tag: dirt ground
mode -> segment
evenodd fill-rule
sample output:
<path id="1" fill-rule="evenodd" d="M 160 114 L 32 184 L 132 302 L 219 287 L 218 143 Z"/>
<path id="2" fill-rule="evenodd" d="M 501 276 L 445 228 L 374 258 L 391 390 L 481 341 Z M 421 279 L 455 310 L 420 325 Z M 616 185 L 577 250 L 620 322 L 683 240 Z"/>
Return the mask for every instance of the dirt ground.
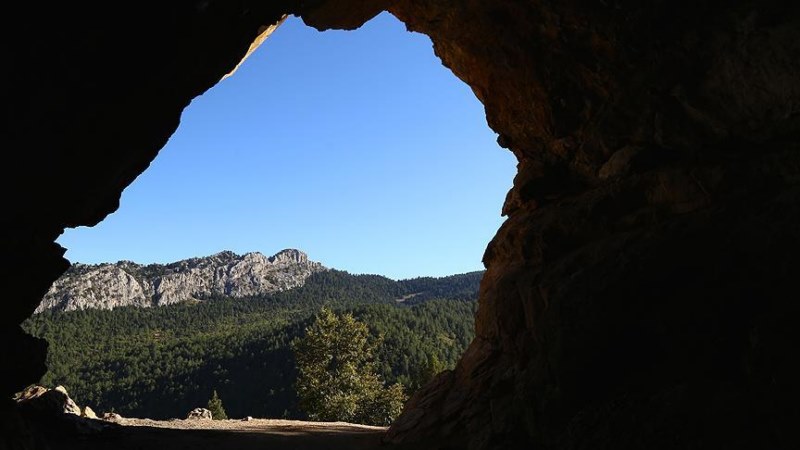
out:
<path id="1" fill-rule="evenodd" d="M 267 419 L 214 421 L 210 420 L 178 420 L 158 421 L 146 419 L 125 419 L 117 420 L 118 426 L 110 426 L 101 432 L 81 434 L 51 434 L 45 438 L 48 447 L 61 450 L 86 449 L 143 450 L 147 449 L 166 450 L 215 450 L 230 449 L 251 450 L 288 449 L 307 450 L 344 450 L 348 449 L 361 450 L 382 449 L 381 438 L 387 428 L 352 424 L 340 422 L 326 423 Z"/>

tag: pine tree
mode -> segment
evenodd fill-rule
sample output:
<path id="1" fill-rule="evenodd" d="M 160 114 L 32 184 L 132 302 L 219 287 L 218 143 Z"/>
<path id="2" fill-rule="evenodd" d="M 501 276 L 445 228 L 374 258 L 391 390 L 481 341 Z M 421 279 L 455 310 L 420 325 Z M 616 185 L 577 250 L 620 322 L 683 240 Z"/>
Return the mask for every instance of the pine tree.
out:
<path id="1" fill-rule="evenodd" d="M 421 369 L 417 381 L 416 388 L 419 388 L 429 383 L 439 373 L 445 370 L 446 368 L 445 364 L 441 362 L 436 354 L 430 354 L 427 358 L 427 362 Z"/>
<path id="2" fill-rule="evenodd" d="M 375 371 L 374 352 L 381 341 L 370 335 L 367 325 L 355 319 L 351 314 L 337 315 L 324 307 L 312 325 L 307 328 L 305 336 L 292 342 L 298 366 L 298 378 L 296 386 L 301 406 L 312 420 L 331 421 L 344 421 L 377 425 L 387 425 L 399 415 L 405 400 L 402 385 L 396 384 L 387 389 Z"/>
<path id="3" fill-rule="evenodd" d="M 213 420 L 224 420 L 228 418 L 225 411 L 221 400 L 218 395 L 216 390 L 214 390 L 211 398 L 207 404 L 207 409 L 211 411 Z"/>

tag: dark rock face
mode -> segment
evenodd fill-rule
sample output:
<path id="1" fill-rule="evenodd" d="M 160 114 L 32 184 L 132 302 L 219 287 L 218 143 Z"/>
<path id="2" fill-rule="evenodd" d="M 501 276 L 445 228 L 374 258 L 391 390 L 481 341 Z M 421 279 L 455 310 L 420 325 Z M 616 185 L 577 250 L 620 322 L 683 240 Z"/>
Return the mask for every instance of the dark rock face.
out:
<path id="1" fill-rule="evenodd" d="M 147 166 L 176 125 L 182 107 L 231 69 L 262 29 L 288 12 L 299 12 L 315 28 L 355 28 L 385 7 L 414 30 L 428 34 L 441 61 L 470 86 L 486 107 L 488 124 L 501 135 L 497 142 L 517 155 L 520 169 L 503 209 L 508 219 L 486 250 L 476 338 L 454 372 L 445 373 L 412 399 L 387 436 L 387 441 L 431 448 L 715 448 L 797 448 L 794 428 L 798 420 L 797 302 L 794 281 L 800 278 L 800 155 L 800 7 L 789 1 L 673 1 L 397 0 L 381 2 L 319 0 L 312 2 L 184 2 L 126 5 L 125 10 L 97 23 L 71 3 L 65 11 L 37 6 L 24 33 L 10 35 L 14 96 L 5 105 L 15 118 L 9 134 L 23 161 L 6 167 L 2 181 L 8 208 L 2 219 L 8 258 L 32 262 L 8 276 L 18 276 L 4 321 L 3 362 L 27 348 L 29 357 L 8 374 L 7 393 L 24 386 L 42 369 L 43 349 L 14 331 L 66 266 L 53 240 L 65 226 L 94 224 L 116 208 L 120 191 Z M 44 30 L 59 29 L 57 44 Z"/>
<path id="2" fill-rule="evenodd" d="M 17 395 L 15 399 L 21 410 L 41 414 L 50 415 L 71 414 L 81 416 L 82 414 L 81 409 L 69 396 L 66 390 L 63 386 L 59 386 L 54 389 L 49 389 L 42 386 L 35 385 L 29 387 Z"/>
<path id="3" fill-rule="evenodd" d="M 398 2 L 392 10 L 413 29 L 430 34 L 444 63 L 471 86 L 486 105 L 488 122 L 501 136 L 500 142 L 520 158 L 519 171 L 503 211 L 510 216 L 486 251 L 487 272 L 481 290 L 476 339 L 456 370 L 414 397 L 388 435 L 390 442 L 442 442 L 457 448 L 516 448 L 535 443 L 546 448 L 749 448 L 788 445 L 789 417 L 797 418 L 796 362 L 789 355 L 798 338 L 786 317 L 797 311 L 791 286 L 799 271 L 792 261 L 800 240 L 798 199 L 800 66 L 800 14 L 774 1 L 751 4 L 664 2 L 467 2 L 472 8 L 436 7 L 437 2 Z M 507 24 L 503 30 L 492 23 L 498 19 Z"/>

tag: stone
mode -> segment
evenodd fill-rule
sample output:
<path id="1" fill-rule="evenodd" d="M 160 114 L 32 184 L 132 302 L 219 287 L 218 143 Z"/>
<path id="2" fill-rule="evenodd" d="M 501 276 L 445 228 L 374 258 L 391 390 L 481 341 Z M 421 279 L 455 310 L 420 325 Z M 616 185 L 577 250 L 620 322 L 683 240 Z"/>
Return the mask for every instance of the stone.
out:
<path id="1" fill-rule="evenodd" d="M 25 402 L 35 398 L 41 397 L 45 393 L 51 389 L 38 385 L 32 385 L 27 388 L 19 393 L 15 394 L 14 398 L 17 403 Z"/>
<path id="2" fill-rule="evenodd" d="M 75 264 L 53 284 L 36 310 L 36 313 L 51 309 L 66 311 L 89 309 L 112 309 L 125 306 L 149 307 L 167 305 L 192 300 L 200 300 L 216 296 L 241 297 L 265 295 L 302 286 L 310 275 L 327 269 L 322 264 L 309 260 L 306 254 L 296 249 L 286 249 L 271 257 L 256 252 L 239 255 L 232 252 L 223 252 L 206 257 L 188 259 L 164 265 L 156 264 L 144 266 L 128 261 L 123 261 L 113 264 L 86 265 Z"/>
<path id="3" fill-rule="evenodd" d="M 637 155 L 641 152 L 640 148 L 632 146 L 627 146 L 612 154 L 612 155 L 607 162 L 600 167 L 598 174 L 598 178 L 605 179 L 624 175 L 632 170 L 633 161 Z"/>
<path id="4" fill-rule="evenodd" d="M 123 418 L 121 415 L 113 412 L 105 412 L 101 417 L 101 419 L 106 421 L 113 422 L 118 422 L 122 420 Z"/>
<path id="5" fill-rule="evenodd" d="M 213 419 L 211 411 L 205 408 L 195 408 L 189 412 L 187 416 L 187 420 L 209 420 Z"/>
<path id="6" fill-rule="evenodd" d="M 84 408 L 81 415 L 83 417 L 91 419 L 98 419 L 98 417 L 94 411 L 88 405 L 84 407 Z"/>
<path id="7" fill-rule="evenodd" d="M 34 385 L 15 395 L 15 401 L 22 410 L 51 415 L 66 414 L 71 414 L 81 416 L 81 409 L 69 396 L 66 390 L 63 386 L 59 386 L 53 389 L 49 389 L 42 386 Z"/>
<path id="8" fill-rule="evenodd" d="M 245 421 L 251 421 L 255 419 L 251 416 L 247 416 L 244 418 L 240 420 Z"/>

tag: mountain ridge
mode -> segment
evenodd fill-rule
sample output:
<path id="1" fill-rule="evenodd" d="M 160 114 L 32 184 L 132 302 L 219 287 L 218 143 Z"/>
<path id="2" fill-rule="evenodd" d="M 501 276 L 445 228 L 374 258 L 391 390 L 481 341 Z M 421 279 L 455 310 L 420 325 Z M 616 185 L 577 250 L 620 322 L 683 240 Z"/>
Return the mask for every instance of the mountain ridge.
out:
<path id="1" fill-rule="evenodd" d="M 204 301 L 178 303 L 156 308 L 120 307 L 112 310 L 92 309 L 73 311 L 49 310 L 31 317 L 22 325 L 25 331 L 50 343 L 47 375 L 40 382 L 49 386 L 64 385 L 77 401 L 99 411 L 108 411 L 112 408 L 127 417 L 145 417 L 165 419 L 181 416 L 199 405 L 205 405 L 213 390 L 218 390 L 230 417 L 254 416 L 302 418 L 294 388 L 297 372 L 289 342 L 302 335 L 322 306 L 341 313 L 349 313 L 369 326 L 374 336 L 384 336 L 376 357 L 377 368 L 385 383 L 402 382 L 411 392 L 420 386 L 433 356 L 451 369 L 474 336 L 474 315 L 480 282 L 485 272 L 479 271 L 442 277 L 421 277 L 396 281 L 385 276 L 356 274 L 330 269 L 309 275 L 302 287 L 249 298 L 213 296 Z"/>
<path id="2" fill-rule="evenodd" d="M 88 264 L 74 263 L 50 288 L 34 312 L 39 313 L 46 310 L 69 311 L 87 309 L 112 309 L 125 306 L 147 307 L 160 306 L 195 300 L 204 300 L 214 296 L 238 298 L 266 295 L 302 286 L 307 278 L 315 273 L 329 270 L 320 263 L 309 259 L 306 253 L 296 249 L 284 249 L 269 257 L 259 252 L 251 252 L 240 255 L 228 250 L 203 257 L 196 257 L 165 264 L 150 264 L 144 265 L 125 260 L 114 263 Z"/>

